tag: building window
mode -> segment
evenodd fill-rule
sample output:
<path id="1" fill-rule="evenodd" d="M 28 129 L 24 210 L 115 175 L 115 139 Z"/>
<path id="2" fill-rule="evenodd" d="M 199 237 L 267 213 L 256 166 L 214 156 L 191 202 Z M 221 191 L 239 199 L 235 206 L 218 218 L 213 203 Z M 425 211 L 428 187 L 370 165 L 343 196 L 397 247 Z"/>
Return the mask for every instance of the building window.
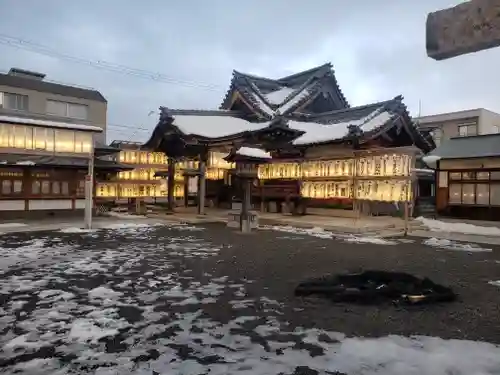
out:
<path id="1" fill-rule="evenodd" d="M 28 111 L 28 96 L 24 95 L 9 93 L 3 93 L 3 100 L 0 100 L 0 106 L 7 109 L 23 111 Z M 2 96 L 2 93 L 0 93 L 0 96 Z"/>
<path id="2" fill-rule="evenodd" d="M 475 123 L 468 123 L 466 124 L 462 124 L 458 125 L 458 135 L 461 137 L 473 136 L 477 135 L 477 124 Z"/>
<path id="3" fill-rule="evenodd" d="M 80 153 L 91 153 L 92 149 L 92 134 L 87 132 L 75 132 L 75 152 Z"/>
<path id="4" fill-rule="evenodd" d="M 75 152 L 75 134 L 73 131 L 65 130 L 55 130 L 55 152 L 67 152 L 71 153 Z"/>
<path id="5" fill-rule="evenodd" d="M 69 183 L 67 181 L 63 181 L 62 183 L 61 181 L 61 194 L 64 195 L 69 195 Z"/>
<path id="6" fill-rule="evenodd" d="M 84 197 L 85 195 L 85 180 L 79 180 L 77 186 L 77 190 L 76 195 L 80 197 Z"/>
<path id="7" fill-rule="evenodd" d="M 11 190 L 12 182 L 11 180 L 4 180 L 3 179 L 1 188 L 2 194 L 3 195 L 9 195 L 11 194 Z"/>
<path id="8" fill-rule="evenodd" d="M 1 194 L 5 196 L 16 195 L 20 195 L 23 191 L 23 184 L 22 180 L 18 180 L 4 179 L 5 180 L 1 180 Z"/>
<path id="9" fill-rule="evenodd" d="M 47 100 L 46 113 L 52 115 L 60 117 L 66 117 L 83 120 L 88 120 L 88 106 L 80 104 L 71 103 L 59 101 L 51 100 Z"/>
<path id="10" fill-rule="evenodd" d="M 41 182 L 39 181 L 33 181 L 32 184 L 32 194 L 37 195 L 39 195 L 41 191 Z"/>
<path id="11" fill-rule="evenodd" d="M 70 196 L 69 187 L 69 181 L 61 181 L 39 180 L 33 180 L 31 186 L 31 194 L 35 195 L 50 196 Z"/>
<path id="12" fill-rule="evenodd" d="M 68 130 L 55 130 L 50 128 L 23 126 L 25 125 L 0 124 L 0 147 L 32 150 L 33 149 L 53 152 L 55 146 L 55 151 L 62 152 L 90 153 L 92 149 L 92 134 L 87 132 Z"/>
<path id="13" fill-rule="evenodd" d="M 475 204 L 475 185 L 473 184 L 463 184 L 462 187 L 462 203 L 467 205 L 471 205 Z"/>
<path id="14" fill-rule="evenodd" d="M 489 205 L 490 201 L 489 193 L 490 193 L 488 184 L 477 184 L 476 187 L 476 204 L 479 205 Z"/>
<path id="15" fill-rule="evenodd" d="M 55 181 L 53 182 L 52 183 L 52 194 L 55 195 L 60 195 L 61 191 L 60 186 L 60 182 L 56 181 Z"/>
<path id="16" fill-rule="evenodd" d="M 490 187 L 490 204 L 494 206 L 500 206 L 500 184 L 491 184 Z"/>
<path id="17" fill-rule="evenodd" d="M 50 181 L 42 181 L 41 186 L 41 194 L 44 195 L 49 195 L 50 193 Z"/>

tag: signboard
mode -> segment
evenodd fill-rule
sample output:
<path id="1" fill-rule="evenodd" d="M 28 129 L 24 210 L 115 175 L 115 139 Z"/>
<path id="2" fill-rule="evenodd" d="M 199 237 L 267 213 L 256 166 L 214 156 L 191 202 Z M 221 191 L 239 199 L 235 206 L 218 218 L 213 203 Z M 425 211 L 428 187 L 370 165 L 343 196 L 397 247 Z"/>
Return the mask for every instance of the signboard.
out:
<path id="1" fill-rule="evenodd" d="M 500 46 L 500 0 L 471 0 L 451 8 L 438 11 L 429 14 L 427 18 L 426 31 L 426 47 L 428 56 L 436 60 L 441 60 Z"/>
<path id="2" fill-rule="evenodd" d="M 198 190 L 198 177 L 196 176 L 192 177 L 189 177 L 188 184 L 188 193 L 191 194 L 197 194 Z"/>

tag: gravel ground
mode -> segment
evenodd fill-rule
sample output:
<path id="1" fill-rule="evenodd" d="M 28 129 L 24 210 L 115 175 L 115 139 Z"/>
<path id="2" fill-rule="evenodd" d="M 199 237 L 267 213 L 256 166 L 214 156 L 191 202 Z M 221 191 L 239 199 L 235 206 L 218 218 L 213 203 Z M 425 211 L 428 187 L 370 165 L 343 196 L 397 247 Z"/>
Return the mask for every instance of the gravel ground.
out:
<path id="1" fill-rule="evenodd" d="M 414 347 L 429 345 L 427 341 L 399 341 L 402 352 L 396 351 L 384 341 L 351 341 L 343 336 L 376 338 L 391 335 L 420 335 L 500 343 L 498 320 L 500 289 L 487 282 L 500 279 L 500 248 L 487 252 L 450 251 L 422 245 L 422 239 L 397 240 L 390 245 L 351 242 L 345 239 L 328 239 L 264 229 L 245 236 L 214 224 L 197 227 L 192 226 L 117 228 L 88 234 L 42 233 L 1 237 L 0 310 L 0 372 L 27 374 L 230 374 L 333 374 L 337 373 L 390 374 L 420 367 L 419 374 L 443 374 L 458 366 L 457 374 L 481 371 L 486 374 L 500 373 L 500 349 L 491 345 L 484 348 L 461 346 L 460 353 L 449 348 L 445 341 L 432 342 L 432 347 L 443 345 L 435 367 L 429 367 L 430 358 L 422 359 Z M 421 307 L 367 306 L 333 303 L 317 298 L 295 298 L 294 287 L 305 278 L 327 274 L 361 271 L 366 269 L 408 272 L 452 287 L 460 298 L 458 302 Z M 474 351 L 485 357 L 477 361 L 471 360 Z M 394 362 L 403 357 L 407 370 Z M 386 352 L 394 352 L 395 358 L 388 358 Z M 469 358 L 460 364 L 460 356 Z"/>
<path id="2" fill-rule="evenodd" d="M 488 285 L 488 281 L 500 279 L 500 247 L 495 247 L 492 252 L 481 252 L 475 253 L 441 250 L 423 245 L 421 238 L 412 238 L 408 242 L 390 246 L 346 242 L 271 231 L 261 231 L 248 235 L 231 232 L 220 226 L 212 225 L 209 231 L 200 232 L 199 236 L 221 244 L 232 244 L 230 248 L 224 249 L 217 258 L 208 259 L 200 263 L 193 263 L 192 267 L 199 273 L 204 269 L 219 275 L 227 275 L 231 278 L 243 277 L 257 281 L 246 288 L 252 296 L 265 296 L 286 303 L 285 318 L 296 326 L 312 327 L 343 332 L 348 335 L 359 336 L 381 336 L 390 334 L 438 336 L 444 338 L 479 340 L 500 344 L 500 331 L 497 326 L 500 313 L 500 304 L 491 302 L 500 299 L 500 289 Z M 334 304 L 319 298 L 296 298 L 292 293 L 297 284 L 306 278 L 335 273 L 357 272 L 369 269 L 406 272 L 419 277 L 427 277 L 440 284 L 452 287 L 459 296 L 458 302 L 416 307 L 378 306 L 367 306 L 348 304 Z"/>

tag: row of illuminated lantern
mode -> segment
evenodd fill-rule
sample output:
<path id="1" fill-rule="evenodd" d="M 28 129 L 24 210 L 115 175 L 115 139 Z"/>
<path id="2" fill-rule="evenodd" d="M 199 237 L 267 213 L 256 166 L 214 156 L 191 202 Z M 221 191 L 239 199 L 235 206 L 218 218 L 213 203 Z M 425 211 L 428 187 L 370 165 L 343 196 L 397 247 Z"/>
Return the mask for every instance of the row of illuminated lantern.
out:
<path id="1" fill-rule="evenodd" d="M 126 150 L 124 151 L 120 151 L 118 155 L 118 161 L 124 163 L 149 165 L 147 164 L 156 165 L 168 164 L 168 158 L 164 153 L 138 150 Z M 223 158 L 227 156 L 227 153 L 214 152 L 210 152 L 208 156 L 207 165 L 209 167 L 227 169 L 234 168 L 234 163 L 228 162 Z M 177 169 L 197 169 L 199 166 L 199 162 L 195 160 L 183 160 L 175 163 Z"/>
<path id="2" fill-rule="evenodd" d="M 112 197 L 123 198 L 146 197 L 167 197 L 167 188 L 166 184 L 117 184 L 97 183 L 95 193 L 97 197 Z M 184 187 L 181 183 L 174 186 L 174 197 L 183 197 L 184 193 Z"/>
<path id="3" fill-rule="evenodd" d="M 327 199 L 341 198 L 366 200 L 373 201 L 384 201 L 388 202 L 407 201 L 411 200 L 411 183 L 406 181 L 376 180 L 372 181 L 368 180 L 358 182 L 355 189 L 355 185 L 348 181 L 338 182 L 306 182 L 302 184 L 301 191 L 301 195 L 306 198 Z"/>
<path id="4" fill-rule="evenodd" d="M 411 184 L 406 181 L 376 180 L 378 181 L 362 181 L 357 184 L 355 190 L 353 184 L 347 181 L 343 182 L 304 182 L 301 189 L 301 195 L 307 198 L 324 199 L 343 198 L 350 199 L 354 198 L 362 200 L 394 202 L 395 201 L 407 201 L 411 199 Z M 165 184 L 158 185 L 152 184 L 127 184 L 121 185 L 114 184 L 98 183 L 96 187 L 96 197 L 167 197 L 167 188 Z M 184 187 L 181 183 L 174 186 L 174 197 L 183 197 L 184 193 Z"/>
<path id="5" fill-rule="evenodd" d="M 275 163 L 263 164 L 258 166 L 258 177 L 263 180 L 270 179 L 300 179 L 318 177 L 348 177 L 353 176 L 354 163 L 354 159 L 346 159 L 342 160 L 322 161 L 310 161 L 299 163 Z M 411 172 L 411 157 L 406 155 L 385 155 L 381 156 L 375 156 L 368 158 L 361 158 L 357 160 L 356 169 L 357 171 L 356 176 L 365 177 L 400 177 L 409 176 Z M 229 163 L 223 160 L 222 156 L 211 153 L 213 160 L 209 160 L 206 176 L 207 179 L 223 179 L 226 171 L 234 167 L 234 163 Z M 123 172 L 118 173 L 118 179 L 129 180 L 151 180 L 156 179 L 154 176 L 156 170 L 147 168 Z M 187 161 L 176 162 L 175 178 L 180 181 L 183 177 L 183 170 L 188 169 L 198 169 L 199 165 L 197 161 Z"/>
<path id="6" fill-rule="evenodd" d="M 369 177 L 373 176 L 390 177 L 397 177 L 410 176 L 412 167 L 411 165 L 412 159 L 410 155 L 386 155 L 358 158 L 355 164 L 355 159 L 334 160 L 324 161 L 310 161 L 299 163 L 272 163 L 260 165 L 258 173 L 260 179 L 299 179 L 315 177 L 347 177 L 352 176 Z M 354 165 L 356 165 L 356 173 L 354 173 Z"/>

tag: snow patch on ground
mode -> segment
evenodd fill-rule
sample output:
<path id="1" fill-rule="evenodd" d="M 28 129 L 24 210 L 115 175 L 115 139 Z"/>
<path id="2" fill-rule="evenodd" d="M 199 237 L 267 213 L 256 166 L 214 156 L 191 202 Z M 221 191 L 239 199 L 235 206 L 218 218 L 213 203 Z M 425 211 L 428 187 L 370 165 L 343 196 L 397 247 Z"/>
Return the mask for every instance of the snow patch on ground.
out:
<path id="1" fill-rule="evenodd" d="M 306 235 L 324 239 L 332 239 L 343 240 L 347 242 L 360 244 L 364 243 L 380 245 L 394 245 L 398 242 L 382 239 L 382 238 L 366 236 L 361 236 L 350 234 L 340 234 L 327 231 L 320 227 L 306 228 L 300 228 L 289 226 L 269 225 L 259 226 L 259 229 L 266 230 L 270 230 L 289 233 L 299 235 Z M 286 236 L 281 238 L 287 238 Z"/>
<path id="2" fill-rule="evenodd" d="M 4 228 L 11 228 L 24 227 L 28 225 L 24 223 L 17 223 L 12 222 L 8 223 L 0 223 L 0 230 Z"/>
<path id="3" fill-rule="evenodd" d="M 456 233 L 476 235 L 491 236 L 500 236 L 500 228 L 496 227 L 492 227 L 480 226 L 475 225 L 466 223 L 448 222 L 432 219 L 421 217 L 414 219 L 420 222 L 430 230 L 440 232 L 451 232 Z"/>
<path id="4" fill-rule="evenodd" d="M 345 242 L 360 243 L 364 243 L 380 245 L 395 245 L 398 243 L 397 242 L 384 239 L 382 238 L 372 237 L 354 236 L 355 235 L 344 238 Z"/>
<path id="5" fill-rule="evenodd" d="M 107 212 L 107 216 L 109 216 L 122 219 L 145 219 L 148 217 L 144 216 L 131 214 L 118 212 L 109 211 L 111 212 Z"/>
<path id="6" fill-rule="evenodd" d="M 459 251 L 472 252 L 492 252 L 492 249 L 484 248 L 476 244 L 468 243 L 463 243 L 450 240 L 446 239 L 430 238 L 422 242 L 425 245 L 434 247 L 439 249 Z"/>
<path id="7" fill-rule="evenodd" d="M 67 227 L 69 228 L 64 228 L 60 230 L 60 232 L 65 233 L 89 233 L 97 231 L 94 229 L 88 229 L 76 227 Z"/>
<path id="8" fill-rule="evenodd" d="M 0 273 L 14 267 L 28 266 L 32 267 L 50 262 L 54 259 L 63 257 L 70 253 L 74 247 L 69 245 L 64 245 L 59 242 L 60 240 L 56 238 L 52 238 L 50 241 L 44 238 L 38 238 L 38 239 L 27 241 L 21 244 L 17 244 L 13 243 L 9 244 L 4 243 L 0 248 Z"/>

